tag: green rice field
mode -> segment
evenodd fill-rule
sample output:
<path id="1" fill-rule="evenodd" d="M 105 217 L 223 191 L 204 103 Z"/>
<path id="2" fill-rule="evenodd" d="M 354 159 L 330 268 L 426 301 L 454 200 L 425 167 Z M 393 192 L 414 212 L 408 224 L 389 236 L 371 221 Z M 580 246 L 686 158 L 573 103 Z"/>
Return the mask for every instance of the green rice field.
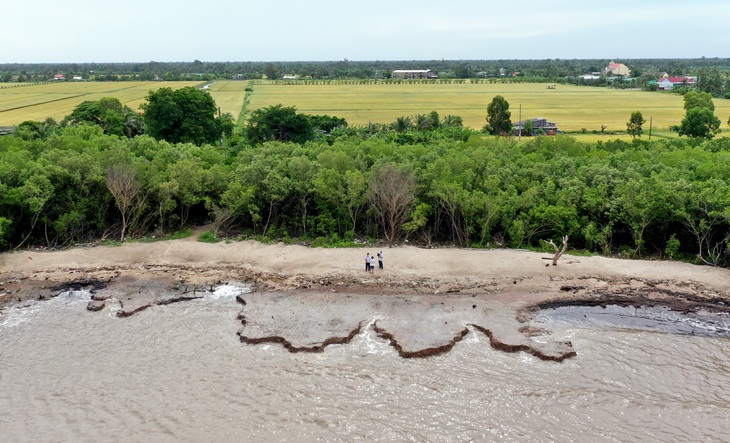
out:
<path id="1" fill-rule="evenodd" d="M 325 114 L 345 118 L 350 125 L 365 125 L 369 123 L 392 123 L 396 118 L 437 111 L 441 116 L 456 115 L 462 117 L 464 124 L 480 130 L 485 122 L 487 104 L 497 95 L 502 95 L 509 102 L 513 120 L 542 117 L 557 123 L 560 129 L 591 141 L 617 137 L 612 132 L 624 133 L 631 112 L 640 110 L 647 121 L 643 129 L 648 133 L 650 118 L 654 135 L 675 136 L 667 132 L 669 126 L 679 124 L 684 114 L 682 96 L 673 93 L 623 90 L 557 84 L 553 90 L 542 83 L 437 83 L 426 82 L 400 83 L 372 83 L 334 82 L 326 84 L 254 81 L 248 111 L 277 104 L 296 107 L 299 112 L 310 114 Z M 201 86 L 201 82 L 62 82 L 0 88 L 0 126 L 15 125 L 27 120 L 44 120 L 50 116 L 58 121 L 70 113 L 80 102 L 109 96 L 118 98 L 123 104 L 137 110 L 149 91 L 163 87 L 180 88 L 187 86 Z M 243 106 L 249 81 L 218 80 L 206 87 L 223 113 L 229 113 L 237 120 Z M 730 100 L 715 99 L 716 113 L 725 129 L 730 112 Z M 603 124 L 608 134 L 597 134 Z"/>

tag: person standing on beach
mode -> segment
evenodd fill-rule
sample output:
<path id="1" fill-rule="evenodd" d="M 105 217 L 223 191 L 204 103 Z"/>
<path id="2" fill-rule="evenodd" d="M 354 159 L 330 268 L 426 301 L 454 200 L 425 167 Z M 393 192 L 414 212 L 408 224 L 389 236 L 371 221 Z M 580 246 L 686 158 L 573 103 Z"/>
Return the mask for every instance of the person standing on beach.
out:
<path id="1" fill-rule="evenodd" d="M 377 256 L 378 258 L 379 270 L 383 270 L 384 269 L 383 264 L 383 254 L 382 250 L 378 252 Z"/>
<path id="2" fill-rule="evenodd" d="M 370 271 L 371 263 L 371 258 L 370 253 L 367 253 L 365 257 L 365 268 L 366 272 L 368 272 Z"/>
<path id="3" fill-rule="evenodd" d="M 370 257 L 370 273 L 372 274 L 374 273 L 375 265 L 375 257 L 376 256 L 372 255 Z"/>

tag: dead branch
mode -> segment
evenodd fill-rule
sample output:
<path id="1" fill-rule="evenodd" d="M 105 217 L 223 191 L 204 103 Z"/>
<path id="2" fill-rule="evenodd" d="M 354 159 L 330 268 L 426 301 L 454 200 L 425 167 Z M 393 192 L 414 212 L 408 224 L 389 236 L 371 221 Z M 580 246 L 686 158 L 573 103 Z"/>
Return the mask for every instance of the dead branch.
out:
<path id="1" fill-rule="evenodd" d="M 556 266 L 559 259 L 565 252 L 567 250 L 568 242 L 568 235 L 562 237 L 562 249 L 557 246 L 552 240 L 547 241 L 543 240 L 546 244 L 548 244 L 552 246 L 555 252 L 554 256 L 552 258 L 552 266 Z"/>

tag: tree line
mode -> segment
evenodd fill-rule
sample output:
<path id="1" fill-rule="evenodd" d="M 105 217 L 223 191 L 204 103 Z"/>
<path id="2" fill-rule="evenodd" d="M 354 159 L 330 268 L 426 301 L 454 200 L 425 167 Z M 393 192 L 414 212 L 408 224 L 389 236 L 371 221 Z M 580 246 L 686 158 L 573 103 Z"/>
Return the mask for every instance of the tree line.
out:
<path id="1" fill-rule="evenodd" d="M 442 78 L 466 78 L 511 76 L 515 73 L 522 76 L 555 80 L 603 70 L 611 60 L 607 59 L 546 59 L 524 60 L 510 59 L 488 60 L 411 60 L 357 61 L 345 59 L 334 61 L 258 61 L 207 62 L 198 60 L 186 62 L 84 63 L 48 63 L 30 64 L 12 63 L 0 64 L 0 82 L 18 81 L 22 82 L 45 81 L 60 73 L 65 74 L 68 79 L 77 76 L 105 81 L 142 80 L 210 80 L 221 78 L 260 79 L 265 76 L 270 79 L 275 79 L 287 74 L 316 79 L 354 79 L 387 78 L 395 69 L 431 69 L 437 71 Z M 634 59 L 620 60 L 632 69 L 632 76 L 654 75 L 665 72 L 672 76 L 697 75 L 701 69 L 718 69 L 725 74 L 730 66 L 730 59 L 717 57 L 689 59 Z"/>
<path id="2" fill-rule="evenodd" d="M 400 117 L 391 123 L 352 127 L 342 118 L 297 113 L 296 108 L 278 105 L 252 111 L 242 131 L 234 134 L 231 116 L 217 115 L 215 103 L 206 91 L 193 88 L 163 88 L 149 93 L 140 115 L 110 97 L 80 103 L 60 124 L 50 120 L 19 124 L 14 136 L 0 136 L 0 248 L 59 247 L 102 239 L 165 235 L 191 224 L 212 223 L 216 235 L 253 235 L 262 238 L 337 244 L 366 238 L 397 242 L 407 239 L 428 245 L 441 242 L 466 247 L 538 247 L 542 241 L 569 235 L 572 246 L 606 254 L 683 256 L 711 264 L 727 263 L 730 234 L 729 138 L 715 138 L 720 128 L 710 93 L 694 90 L 685 95 L 686 118 L 675 129 L 688 139 L 641 141 L 643 118 L 639 111 L 631 113 L 626 129 L 635 140 L 587 144 L 568 137 L 534 137 L 524 144 L 514 141 L 508 102 L 497 95 L 488 106 L 484 133 L 463 127 L 461 117 L 435 112 Z"/>
<path id="3" fill-rule="evenodd" d="M 101 125 L 67 125 L 41 137 L 4 136 L 0 138 L 0 246 L 5 249 L 36 246 L 61 247 L 83 242 L 171 233 L 189 224 L 212 223 L 217 235 L 247 235 L 276 240 L 334 244 L 367 238 L 398 242 L 406 239 L 426 245 L 444 243 L 464 247 L 539 247 L 541 241 L 570 235 L 572 247 L 611 255 L 683 257 L 710 264 L 727 264 L 730 233 L 730 142 L 728 138 L 618 141 L 585 144 L 566 136 L 536 137 L 520 144 L 510 137 L 491 137 L 475 134 L 463 139 L 437 136 L 405 141 L 354 130 L 329 139 L 314 139 L 303 142 L 268 140 L 253 144 L 242 138 L 219 144 L 173 143 L 144 134 L 132 138 L 106 133 Z"/>

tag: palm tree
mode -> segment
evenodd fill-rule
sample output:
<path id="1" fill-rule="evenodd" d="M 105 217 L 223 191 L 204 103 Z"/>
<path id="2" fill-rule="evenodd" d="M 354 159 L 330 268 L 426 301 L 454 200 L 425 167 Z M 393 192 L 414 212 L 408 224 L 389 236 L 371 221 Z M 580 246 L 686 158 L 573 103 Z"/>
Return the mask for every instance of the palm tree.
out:
<path id="1" fill-rule="evenodd" d="M 412 128 L 413 124 L 412 120 L 408 117 L 401 116 L 397 118 L 392 125 L 392 129 L 400 133 L 406 132 Z"/>

